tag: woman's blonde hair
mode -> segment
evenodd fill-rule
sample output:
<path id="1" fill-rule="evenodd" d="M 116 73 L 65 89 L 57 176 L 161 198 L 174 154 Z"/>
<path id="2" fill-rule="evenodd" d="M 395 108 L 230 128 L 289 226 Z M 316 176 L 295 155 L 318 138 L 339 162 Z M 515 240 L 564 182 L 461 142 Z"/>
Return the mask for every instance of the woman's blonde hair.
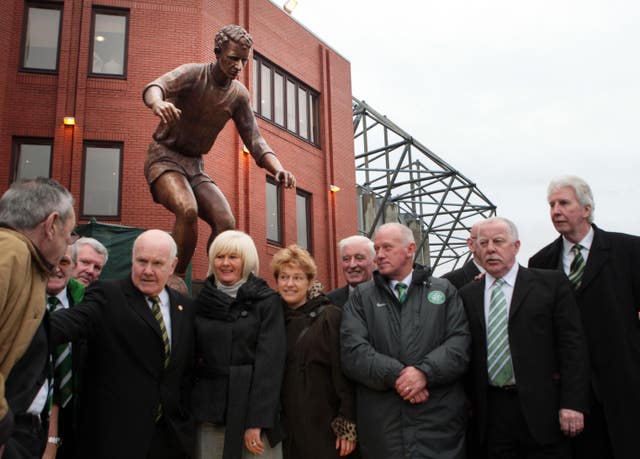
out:
<path id="1" fill-rule="evenodd" d="M 317 267 L 315 262 L 309 253 L 309 252 L 295 244 L 294 244 L 280 250 L 280 251 L 275 254 L 271 262 L 271 268 L 275 279 L 277 279 L 283 266 L 290 265 L 299 267 L 306 275 L 309 280 L 315 279 L 317 272 Z"/>
<path id="2" fill-rule="evenodd" d="M 259 259 L 256 247 L 252 238 L 244 232 L 235 230 L 228 230 L 219 234 L 214 240 L 209 249 L 208 258 L 209 256 L 209 269 L 207 276 L 211 275 L 214 270 L 214 266 L 213 262 L 218 255 L 233 254 L 238 254 L 242 260 L 243 264 L 242 278 L 245 282 L 250 274 L 258 275 L 259 269 Z"/>

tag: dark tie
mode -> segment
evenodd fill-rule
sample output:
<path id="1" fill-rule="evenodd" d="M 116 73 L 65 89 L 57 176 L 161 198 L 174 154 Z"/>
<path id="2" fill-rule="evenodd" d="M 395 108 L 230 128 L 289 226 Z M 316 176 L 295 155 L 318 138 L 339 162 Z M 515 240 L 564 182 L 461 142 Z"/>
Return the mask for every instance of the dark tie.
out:
<path id="1" fill-rule="evenodd" d="M 158 296 L 153 296 L 148 298 L 152 303 L 152 312 L 155 318 L 159 325 L 164 346 L 164 367 L 167 368 L 169 364 L 170 356 L 170 345 L 167 331 L 163 317 L 160 307 L 160 300 Z"/>
<path id="2" fill-rule="evenodd" d="M 398 295 L 398 299 L 400 303 L 402 303 L 406 300 L 408 287 L 407 285 L 401 282 L 400 282 L 395 285 L 395 290 L 397 291 Z"/>
<path id="3" fill-rule="evenodd" d="M 54 380 L 53 403 L 64 408 L 67 406 L 72 397 L 72 365 L 71 344 L 67 343 L 56 346 L 53 353 L 54 363 Z M 64 307 L 60 302 L 57 297 L 48 297 L 49 312 L 53 312 L 60 309 L 64 309 Z"/>
<path id="4" fill-rule="evenodd" d="M 583 248 L 580 244 L 576 244 L 571 248 L 571 252 L 575 255 L 570 267 L 569 279 L 576 291 L 580 286 L 585 267 L 585 262 L 583 257 L 581 253 L 581 249 Z"/>
<path id="5" fill-rule="evenodd" d="M 487 366 L 489 378 L 492 384 L 499 387 L 503 386 L 512 380 L 513 374 L 508 335 L 508 313 L 506 297 L 502 288 L 505 282 L 503 279 L 496 279 L 492 288 L 490 302 L 487 328 L 488 332 L 487 345 L 488 343 L 487 360 Z"/>

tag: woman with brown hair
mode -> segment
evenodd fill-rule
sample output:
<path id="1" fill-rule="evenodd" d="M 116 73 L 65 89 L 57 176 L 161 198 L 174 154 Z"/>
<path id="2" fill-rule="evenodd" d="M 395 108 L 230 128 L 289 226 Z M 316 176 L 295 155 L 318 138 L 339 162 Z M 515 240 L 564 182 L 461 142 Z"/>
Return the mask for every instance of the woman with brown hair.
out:
<path id="1" fill-rule="evenodd" d="M 342 373 L 340 359 L 340 333 L 341 309 L 332 304 L 322 292 L 320 282 L 314 283 L 317 271 L 316 264 L 308 252 L 294 244 L 275 254 L 271 264 L 278 290 L 285 303 L 285 317 L 287 341 L 287 357 L 281 397 L 283 426 L 285 430 L 283 449 L 284 459 L 323 459 L 350 456 L 356 445 L 354 388 Z"/>

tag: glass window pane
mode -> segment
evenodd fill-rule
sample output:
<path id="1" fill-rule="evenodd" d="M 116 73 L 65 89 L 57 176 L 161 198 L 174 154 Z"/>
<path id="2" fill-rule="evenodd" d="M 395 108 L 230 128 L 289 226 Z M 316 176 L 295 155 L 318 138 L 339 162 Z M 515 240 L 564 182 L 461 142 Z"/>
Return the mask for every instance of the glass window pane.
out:
<path id="1" fill-rule="evenodd" d="M 259 71 L 258 62 L 254 57 L 253 62 L 253 74 L 252 101 L 254 113 L 258 111 L 258 94 L 259 90 L 258 81 L 258 77 Z"/>
<path id="2" fill-rule="evenodd" d="M 46 8 L 29 7 L 28 12 L 25 38 L 23 62 L 23 67 L 32 69 L 53 70 L 57 69 L 59 35 L 61 10 Z"/>
<path id="3" fill-rule="evenodd" d="M 50 173 L 51 153 L 52 149 L 52 145 L 33 144 L 23 143 L 19 145 L 17 163 L 16 180 L 25 179 L 30 179 L 38 177 L 49 177 Z"/>
<path id="4" fill-rule="evenodd" d="M 308 124 L 307 101 L 307 91 L 303 89 L 299 88 L 298 92 L 299 114 L 299 135 L 304 138 L 308 138 Z"/>
<path id="5" fill-rule="evenodd" d="M 83 215 L 117 216 L 119 212 L 118 206 L 119 202 L 120 154 L 120 148 L 112 147 L 105 147 L 87 146 L 85 156 L 84 186 L 83 207 Z"/>
<path id="6" fill-rule="evenodd" d="M 271 69 L 263 63 L 261 67 L 261 103 L 260 114 L 268 119 L 272 119 L 271 109 L 272 105 L 271 88 Z"/>
<path id="7" fill-rule="evenodd" d="M 310 93 L 311 108 L 310 113 L 310 120 L 309 118 L 310 126 L 310 138 L 309 140 L 313 143 L 317 144 L 318 135 L 317 130 L 317 121 L 319 118 L 318 97 Z"/>
<path id="8" fill-rule="evenodd" d="M 297 132 L 297 128 L 296 121 L 297 117 L 296 106 L 296 90 L 295 85 L 291 80 L 287 80 L 286 86 L 287 106 L 287 128 L 293 132 Z"/>
<path id="9" fill-rule="evenodd" d="M 276 72 L 274 75 L 274 120 L 278 125 L 284 126 L 284 77 L 280 74 Z"/>
<path id="10" fill-rule="evenodd" d="M 268 240 L 276 242 L 281 242 L 280 233 L 280 221 L 279 190 L 277 185 L 268 181 L 266 183 L 266 218 L 267 226 L 266 231 Z"/>
<path id="11" fill-rule="evenodd" d="M 308 197 L 304 195 L 298 194 L 296 196 L 296 208 L 297 230 L 297 242 L 300 247 L 309 250 L 309 229 L 308 224 L 309 220 L 308 209 L 309 209 L 308 202 Z"/>
<path id="12" fill-rule="evenodd" d="M 92 69 L 92 73 L 111 75 L 124 75 L 126 32 L 126 25 L 127 17 L 123 15 L 113 15 L 95 12 L 94 19 L 93 56 Z"/>

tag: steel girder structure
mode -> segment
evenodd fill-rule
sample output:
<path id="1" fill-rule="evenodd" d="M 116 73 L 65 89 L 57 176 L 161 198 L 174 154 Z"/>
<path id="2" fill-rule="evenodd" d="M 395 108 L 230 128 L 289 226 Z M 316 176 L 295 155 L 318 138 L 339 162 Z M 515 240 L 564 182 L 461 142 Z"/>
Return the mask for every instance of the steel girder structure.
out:
<path id="1" fill-rule="evenodd" d="M 467 260 L 469 254 L 466 243 L 470 227 L 477 220 L 495 215 L 497 207 L 470 180 L 384 116 L 378 113 L 363 101 L 353 98 L 353 115 L 356 170 L 359 204 L 359 230 L 369 238 L 380 224 L 390 221 L 399 221 L 408 225 L 414 232 L 418 249 L 418 259 L 443 272 L 454 269 Z"/>

